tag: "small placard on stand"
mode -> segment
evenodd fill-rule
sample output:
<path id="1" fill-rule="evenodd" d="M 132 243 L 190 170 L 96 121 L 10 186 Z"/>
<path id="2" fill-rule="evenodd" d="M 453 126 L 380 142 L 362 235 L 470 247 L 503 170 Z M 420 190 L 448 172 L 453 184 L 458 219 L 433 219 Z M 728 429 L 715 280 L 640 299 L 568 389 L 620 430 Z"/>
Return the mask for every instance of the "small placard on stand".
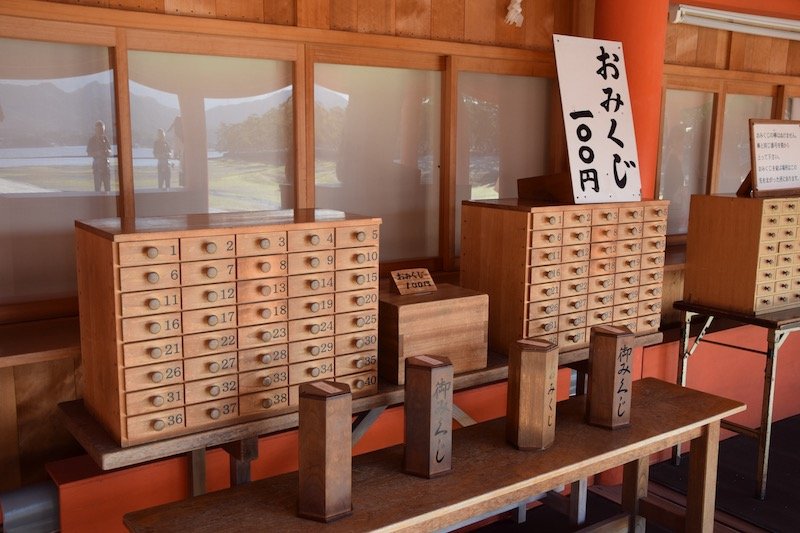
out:
<path id="1" fill-rule="evenodd" d="M 437 290 L 432 278 L 427 269 L 423 268 L 409 269 L 391 271 L 392 282 L 391 286 L 393 291 L 403 295 L 433 292 Z"/>
<path id="2" fill-rule="evenodd" d="M 624 326 L 603 326 L 591 327 L 589 361 L 589 381 L 587 395 L 587 420 L 589 424 L 615 429 L 628 426 L 630 422 L 634 334 Z"/>
<path id="3" fill-rule="evenodd" d="M 800 194 L 800 121 L 749 119 L 752 170 L 745 178 L 736 193 L 738 197 L 770 197 L 793 196 Z"/>

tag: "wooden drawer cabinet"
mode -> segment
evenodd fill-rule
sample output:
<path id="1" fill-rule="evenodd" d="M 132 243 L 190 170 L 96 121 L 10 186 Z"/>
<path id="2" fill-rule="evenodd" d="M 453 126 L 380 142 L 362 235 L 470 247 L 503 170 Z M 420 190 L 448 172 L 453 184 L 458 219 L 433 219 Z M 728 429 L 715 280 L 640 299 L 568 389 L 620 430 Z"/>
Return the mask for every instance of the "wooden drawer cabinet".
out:
<path id="1" fill-rule="evenodd" d="M 800 286 L 793 282 L 800 277 L 796 267 L 796 251 L 800 245 L 798 238 L 798 198 L 741 198 L 730 196 L 698 196 L 691 198 L 684 290 L 684 301 L 749 314 L 757 314 L 795 307 L 800 296 Z M 644 267 L 660 265 L 649 262 Z"/>
<path id="2" fill-rule="evenodd" d="M 307 381 L 343 378 L 359 396 L 377 391 L 378 264 L 380 220 L 328 212 L 318 221 L 314 210 L 303 210 L 284 216 L 273 213 L 235 213 L 137 219 L 134 231 L 123 231 L 117 218 L 76 223 L 76 234 L 86 406 L 123 447 L 235 423 L 245 417 L 271 416 L 288 412 L 292 388 Z"/>
<path id="3" fill-rule="evenodd" d="M 625 324 L 638 334 L 658 330 L 658 312 L 652 310 L 652 301 L 660 301 L 663 275 L 666 224 L 668 201 L 656 201 L 587 205 L 558 205 L 504 199 L 498 200 L 464 202 L 462 211 L 461 286 L 490 294 L 489 345 L 494 352 L 506 353 L 511 344 L 521 338 L 534 337 L 558 343 L 561 349 L 579 348 L 588 345 L 588 326 L 609 323 Z M 638 320 L 641 300 L 649 303 L 641 308 L 649 319 Z"/>

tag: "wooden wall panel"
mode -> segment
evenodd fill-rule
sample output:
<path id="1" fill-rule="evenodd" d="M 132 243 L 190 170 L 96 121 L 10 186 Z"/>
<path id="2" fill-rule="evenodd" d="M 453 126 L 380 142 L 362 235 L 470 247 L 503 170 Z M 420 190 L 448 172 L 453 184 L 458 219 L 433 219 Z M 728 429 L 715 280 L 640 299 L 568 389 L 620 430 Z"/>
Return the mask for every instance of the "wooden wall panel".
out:
<path id="1" fill-rule="evenodd" d="M 359 0 L 330 0 L 330 29 L 337 30 L 356 32 L 358 27 L 358 10 Z"/>
<path id="2" fill-rule="evenodd" d="M 296 2 L 293 0 L 263 0 L 263 22 L 270 24 L 284 25 L 291 26 L 298 25 L 295 6 L 307 2 Z"/>
<path id="3" fill-rule="evenodd" d="M 395 20 L 395 9 L 394 0 L 358 0 L 357 7 L 357 32 L 362 33 L 393 35 L 395 32 L 394 24 Z"/>
<path id="4" fill-rule="evenodd" d="M 523 17 L 525 17 L 522 28 L 504 23 L 507 12 L 508 2 L 500 1 L 496 1 L 495 8 L 494 21 L 496 32 L 495 43 L 501 46 L 516 47 L 520 48 L 524 47 L 525 43 L 526 28 L 530 26 L 533 21 L 526 16 L 526 8 L 537 0 L 526 0 L 523 4 Z"/>
<path id="5" fill-rule="evenodd" d="M 697 47 L 696 58 L 694 66 L 722 69 L 728 68 L 728 62 L 731 32 L 706 28 L 697 28 Z"/>
<path id="6" fill-rule="evenodd" d="M 496 25 L 487 22 L 493 20 L 496 14 L 497 4 L 497 0 L 473 0 L 465 3 L 465 32 L 464 37 L 465 41 L 483 44 L 492 43 L 496 43 Z"/>
<path id="7" fill-rule="evenodd" d="M 207 17 L 216 17 L 216 0 L 164 0 L 165 13 L 170 14 Z"/>
<path id="8" fill-rule="evenodd" d="M 254 22 L 264 22 L 264 0 L 215 0 L 215 12 L 217 18 L 235 20 Z"/>
<path id="9" fill-rule="evenodd" d="M 523 14 L 526 22 L 522 25 L 525 29 L 525 48 L 544 49 L 548 49 L 552 48 L 552 36 L 554 32 L 555 10 L 555 0 L 529 0 L 523 3 Z"/>
<path id="10" fill-rule="evenodd" d="M 111 0 L 107 2 L 109 8 L 139 11 L 157 13 L 165 13 L 164 0 Z"/>
<path id="11" fill-rule="evenodd" d="M 431 0 L 395 0 L 395 35 L 400 36 L 422 38 L 427 39 L 431 37 Z M 476 0 L 469 4 L 484 2 L 487 0 Z"/>
<path id="12" fill-rule="evenodd" d="M 295 0 L 297 25 L 300 27 L 320 29 L 331 29 L 331 0 Z"/>
<path id="13" fill-rule="evenodd" d="M 465 41 L 465 2 L 458 0 L 431 0 L 431 11 L 432 15 L 431 28 L 431 38 L 440 40 L 461 41 Z"/>
<path id="14" fill-rule="evenodd" d="M 800 75 L 800 42 L 796 41 L 789 42 L 787 66 L 786 75 Z"/>
<path id="15" fill-rule="evenodd" d="M 16 398 L 14 382 L 14 370 L 10 367 L 0 369 L 0 491 L 10 490 L 16 488 L 20 485 L 19 453 L 16 407 Z"/>

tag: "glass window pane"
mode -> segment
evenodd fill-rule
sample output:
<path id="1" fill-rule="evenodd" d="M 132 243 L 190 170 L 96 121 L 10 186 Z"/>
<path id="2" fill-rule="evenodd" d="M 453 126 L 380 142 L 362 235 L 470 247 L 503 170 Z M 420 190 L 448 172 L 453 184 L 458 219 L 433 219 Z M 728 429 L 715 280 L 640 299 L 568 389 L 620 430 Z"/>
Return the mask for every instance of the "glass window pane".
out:
<path id="1" fill-rule="evenodd" d="M 439 169 L 441 76 L 439 72 L 388 68 L 317 64 L 315 68 L 315 157 L 316 207 L 332 208 L 363 215 L 380 216 L 383 220 L 381 232 L 381 261 L 438 256 Z"/>
<path id="2" fill-rule="evenodd" d="M 723 127 L 719 179 L 718 193 L 734 193 L 738 188 L 751 169 L 749 119 L 766 119 L 771 118 L 772 98 L 768 96 L 759 96 L 735 94 L 727 94 L 726 99 Z"/>
<path id="3" fill-rule="evenodd" d="M 76 293 L 74 242 L 74 220 L 115 216 L 118 190 L 115 131 L 113 74 L 109 63 L 109 50 L 103 47 L 5 39 L 0 38 L 0 251 L 0 304 L 70 296 Z"/>
<path id="4" fill-rule="evenodd" d="M 706 187 L 713 104 L 713 94 L 704 92 L 667 89 L 664 107 L 661 147 L 661 163 L 659 185 L 659 198 L 669 200 L 670 204 L 668 224 L 668 233 L 674 234 L 686 233 L 688 226 L 689 203 L 691 194 L 705 194 Z"/>
<path id="5" fill-rule="evenodd" d="M 137 216 L 275 209 L 293 206 L 293 197 L 287 184 L 293 181 L 292 70 L 291 62 L 257 59 L 131 51 L 129 57 L 132 132 Z"/>
<path id="6" fill-rule="evenodd" d="M 548 142 L 549 108 L 551 81 L 546 78 L 525 77 L 465 72 L 458 75 L 458 112 L 456 200 L 456 253 L 460 253 L 460 216 L 462 200 L 517 197 L 517 179 L 544 174 Z"/>
<path id="7" fill-rule="evenodd" d="M 784 119 L 789 120 L 800 120 L 800 97 L 789 97 L 788 100 L 784 115 Z"/>

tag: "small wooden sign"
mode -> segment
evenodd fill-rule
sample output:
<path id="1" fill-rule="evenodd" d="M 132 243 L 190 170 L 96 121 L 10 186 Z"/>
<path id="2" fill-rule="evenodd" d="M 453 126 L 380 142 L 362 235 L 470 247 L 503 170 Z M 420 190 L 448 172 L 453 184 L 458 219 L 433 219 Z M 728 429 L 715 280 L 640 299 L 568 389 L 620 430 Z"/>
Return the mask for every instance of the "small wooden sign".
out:
<path id="1" fill-rule="evenodd" d="M 587 421 L 591 424 L 613 429 L 629 426 L 630 421 L 632 380 L 633 364 L 633 343 L 635 336 L 629 329 L 623 326 L 603 326 L 591 327 L 589 362 L 589 381 L 587 395 Z"/>
<path id="2" fill-rule="evenodd" d="M 392 286 L 392 290 L 402 295 L 432 292 L 436 291 L 436 286 L 431 277 L 427 269 L 423 268 L 408 269 L 392 271 L 391 274 L 393 282 Z"/>
<path id="3" fill-rule="evenodd" d="M 506 431 L 507 440 L 519 450 L 544 450 L 553 443 L 555 435 L 556 397 L 558 362 L 558 346 L 545 341 L 524 339 L 519 341 L 509 349 Z"/>
<path id="4" fill-rule="evenodd" d="M 749 196 L 751 189 L 754 197 L 786 196 L 800 193 L 800 121 L 750 119 L 750 140 L 752 169 L 737 192 L 738 196 Z"/>

